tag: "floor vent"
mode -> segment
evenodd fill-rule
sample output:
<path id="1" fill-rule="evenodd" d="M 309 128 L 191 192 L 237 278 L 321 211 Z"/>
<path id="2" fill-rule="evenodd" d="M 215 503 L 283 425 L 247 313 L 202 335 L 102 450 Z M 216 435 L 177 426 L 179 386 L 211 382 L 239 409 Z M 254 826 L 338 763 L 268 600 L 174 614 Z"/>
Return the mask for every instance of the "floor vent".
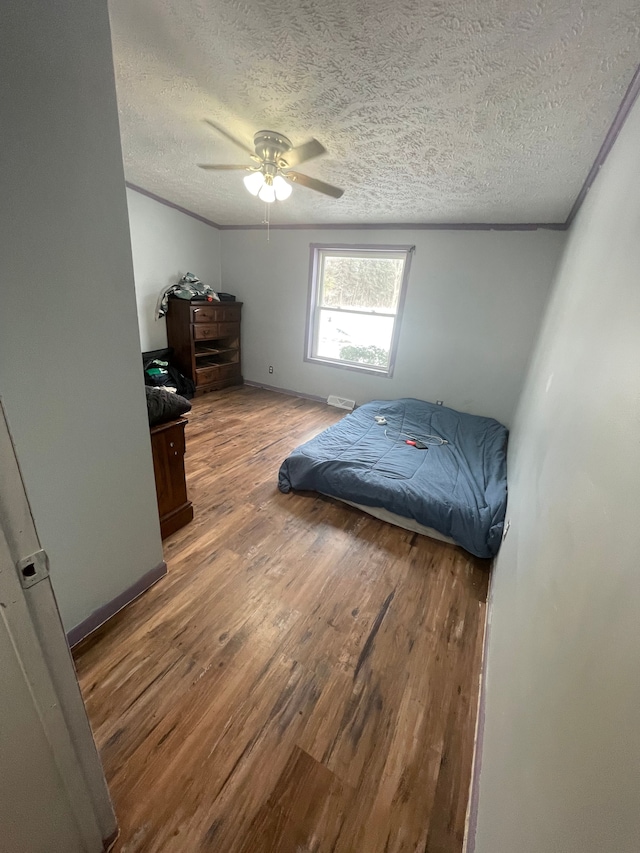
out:
<path id="1" fill-rule="evenodd" d="M 352 400 L 333 395 L 329 395 L 327 399 L 328 404 L 336 407 L 350 411 L 354 410 L 355 404 L 355 400 Z"/>

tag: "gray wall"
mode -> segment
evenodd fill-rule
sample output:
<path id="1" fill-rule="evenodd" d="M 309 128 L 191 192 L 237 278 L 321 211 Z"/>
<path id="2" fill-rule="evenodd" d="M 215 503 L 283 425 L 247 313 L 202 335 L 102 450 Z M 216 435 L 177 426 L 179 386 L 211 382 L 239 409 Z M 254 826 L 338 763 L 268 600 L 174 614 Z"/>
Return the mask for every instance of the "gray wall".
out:
<path id="1" fill-rule="evenodd" d="M 574 224 L 511 439 L 508 517 L 512 524 L 495 566 L 487 659 L 486 718 L 481 765 L 476 853 L 636 853 L 640 848 L 640 674 L 640 156 L 640 102 L 633 111 Z"/>
<path id="2" fill-rule="evenodd" d="M 53 583 L 66 629 L 71 629 L 162 561 L 142 375 L 108 18 L 105 0 L 62 0 L 50 4 L 27 0 L 11 0 L 3 5 L 0 41 L 0 114 L 2 118 L 0 262 L 0 390 L 41 541 L 50 557 Z"/>
<path id="3" fill-rule="evenodd" d="M 220 232 L 216 229 L 131 189 L 127 189 L 127 201 L 129 216 L 138 316 L 142 350 L 146 351 L 166 346 L 166 322 L 164 318 L 155 320 L 155 311 L 159 293 L 170 285 L 175 283 L 187 272 L 193 273 L 216 290 L 220 290 Z"/>
<path id="4" fill-rule="evenodd" d="M 386 231 L 272 230 L 269 242 L 264 230 L 221 231 L 223 289 L 234 293 L 246 303 L 243 309 L 243 372 L 245 379 L 324 397 L 333 394 L 362 401 L 409 396 L 444 401 L 446 405 L 510 423 L 565 238 L 562 232 Z M 309 268 L 309 243 L 343 243 L 415 244 L 416 250 L 412 263 L 394 377 L 389 379 L 303 361 Z M 274 365 L 274 374 L 268 374 L 268 365 Z"/>

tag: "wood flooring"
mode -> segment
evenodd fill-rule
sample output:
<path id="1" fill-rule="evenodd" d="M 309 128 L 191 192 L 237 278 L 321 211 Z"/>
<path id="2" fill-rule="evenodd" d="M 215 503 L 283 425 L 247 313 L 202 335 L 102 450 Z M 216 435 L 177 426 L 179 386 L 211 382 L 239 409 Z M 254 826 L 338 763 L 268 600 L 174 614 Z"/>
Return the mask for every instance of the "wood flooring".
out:
<path id="1" fill-rule="evenodd" d="M 290 450 L 340 418 L 342 413 L 327 405 L 247 387 L 196 398 L 187 431 L 187 483 L 195 520 L 164 542 L 169 575 L 73 651 L 79 677 L 121 828 L 117 853 L 461 853 L 472 756 L 489 565 L 456 548 L 386 524 L 338 502 L 313 494 L 281 494 L 277 489 L 277 468 Z"/>

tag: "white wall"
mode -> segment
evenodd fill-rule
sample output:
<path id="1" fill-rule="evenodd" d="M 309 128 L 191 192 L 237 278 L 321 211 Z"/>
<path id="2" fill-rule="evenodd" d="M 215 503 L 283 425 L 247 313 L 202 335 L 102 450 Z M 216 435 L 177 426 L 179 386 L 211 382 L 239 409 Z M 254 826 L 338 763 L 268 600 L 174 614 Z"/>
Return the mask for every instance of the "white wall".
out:
<path id="1" fill-rule="evenodd" d="M 191 272 L 215 290 L 220 290 L 220 233 L 217 229 L 131 189 L 127 189 L 127 203 L 129 216 L 137 308 L 142 350 L 146 351 L 167 346 L 165 318 L 156 321 L 155 314 L 156 304 L 160 292 L 169 286 L 178 282 L 185 273 Z"/>
<path id="2" fill-rule="evenodd" d="M 142 376 L 108 18 L 106 0 L 62 0 L 50 4 L 29 0 L 10 0 L 3 5 L 0 44 L 0 113 L 2 120 L 0 259 L 0 390 L 41 542 L 50 557 L 52 579 L 66 629 L 72 628 L 163 561 Z"/>
<path id="3" fill-rule="evenodd" d="M 263 230 L 222 231 L 222 287 L 243 300 L 243 375 L 248 380 L 324 397 L 332 393 L 362 401 L 412 396 L 433 401 L 440 399 L 449 406 L 510 423 L 565 237 L 562 232 L 542 231 L 538 232 L 309 230 L 272 230 L 269 243 Z M 310 243 L 333 243 L 415 244 L 394 376 L 389 379 L 303 361 L 308 289 Z M 268 365 L 274 365 L 274 374 L 268 374 Z"/>
<path id="4" fill-rule="evenodd" d="M 640 466 L 640 102 L 635 107 L 574 224 L 511 439 L 508 518 L 513 522 L 495 567 L 487 663 L 486 716 L 480 778 L 475 853 L 638 853 L 640 844 Z"/>

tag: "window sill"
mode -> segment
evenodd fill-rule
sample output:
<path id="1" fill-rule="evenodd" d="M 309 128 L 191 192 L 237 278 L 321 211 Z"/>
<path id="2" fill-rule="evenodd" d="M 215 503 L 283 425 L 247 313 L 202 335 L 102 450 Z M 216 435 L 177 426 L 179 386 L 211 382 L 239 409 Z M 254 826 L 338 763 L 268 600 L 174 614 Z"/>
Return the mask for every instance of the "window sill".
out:
<path id="1" fill-rule="evenodd" d="M 305 356 L 305 361 L 314 364 L 338 368 L 377 376 L 381 378 L 390 379 L 393 374 L 393 365 L 387 369 L 374 367 L 370 365 L 349 363 L 337 360 L 327 359 L 319 357 Z"/>

